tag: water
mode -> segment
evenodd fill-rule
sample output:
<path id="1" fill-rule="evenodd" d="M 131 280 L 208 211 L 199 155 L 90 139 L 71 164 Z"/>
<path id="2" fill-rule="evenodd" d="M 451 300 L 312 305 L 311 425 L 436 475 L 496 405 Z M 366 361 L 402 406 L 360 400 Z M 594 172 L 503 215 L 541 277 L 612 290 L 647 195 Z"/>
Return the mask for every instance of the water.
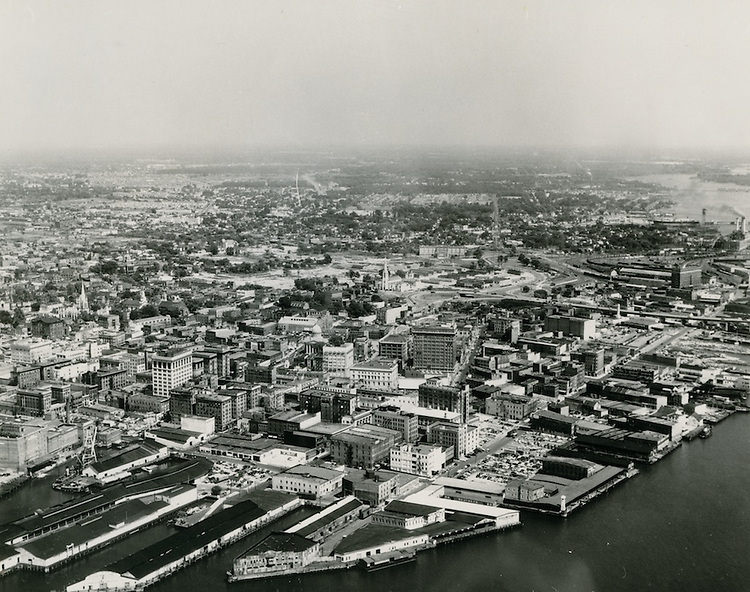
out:
<path id="1" fill-rule="evenodd" d="M 149 589 L 155 592 L 181 592 L 200 590 L 243 592 L 329 592 L 333 590 L 356 590 L 366 592 L 462 591 L 555 592 L 674 590 L 685 592 L 716 590 L 735 592 L 750 590 L 750 567 L 747 563 L 750 537 L 750 473 L 746 467 L 750 449 L 750 416 L 738 414 L 717 425 L 711 438 L 687 443 L 657 465 L 644 468 L 641 474 L 564 520 L 524 514 L 522 528 L 421 552 L 416 562 L 368 574 L 354 570 L 230 584 L 224 578 L 233 558 L 246 548 L 248 541 L 239 543 L 170 577 Z M 20 572 L 0 581 L 0 590 L 34 592 L 59 589 L 86 571 L 103 566 L 111 557 L 131 552 L 145 541 L 126 540 L 65 569 L 47 575 Z M 149 530 L 149 537 L 163 536 L 166 532 Z"/>
<path id="2" fill-rule="evenodd" d="M 701 180 L 695 175 L 679 173 L 675 174 L 656 174 L 640 176 L 636 178 L 643 182 L 659 184 L 672 190 L 671 198 L 674 202 L 670 209 L 677 218 L 688 218 L 700 221 L 702 209 L 707 208 L 707 219 L 719 222 L 733 222 L 739 212 L 750 217 L 750 186 L 746 186 L 729 183 L 719 183 Z"/>

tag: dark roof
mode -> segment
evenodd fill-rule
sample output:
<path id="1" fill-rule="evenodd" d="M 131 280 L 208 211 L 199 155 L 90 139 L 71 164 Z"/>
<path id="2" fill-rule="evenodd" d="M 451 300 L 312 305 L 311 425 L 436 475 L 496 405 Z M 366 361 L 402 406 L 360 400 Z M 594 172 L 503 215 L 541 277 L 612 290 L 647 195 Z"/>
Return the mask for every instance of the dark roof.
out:
<path id="1" fill-rule="evenodd" d="M 385 506 L 385 511 L 391 513 L 401 514 L 415 516 L 427 516 L 435 512 L 437 508 L 425 505 L 401 501 L 394 501 Z"/>
<path id="2" fill-rule="evenodd" d="M 115 501 L 125 497 L 176 486 L 207 473 L 212 463 L 202 458 L 165 463 L 153 473 L 123 484 L 117 484 L 94 493 L 48 508 L 42 513 L 31 514 L 10 524 L 0 526 L 0 540 L 8 541 L 26 532 L 35 532 L 78 517 L 86 513 L 113 506 Z"/>
<path id="3" fill-rule="evenodd" d="M 317 545 L 317 543 L 300 535 L 295 533 L 275 532 L 266 537 L 262 540 L 251 547 L 239 557 L 250 556 L 270 551 L 293 552 L 301 552 Z"/>
<path id="4" fill-rule="evenodd" d="M 186 555 L 214 541 L 231 531 L 264 515 L 265 511 L 251 500 L 247 500 L 219 512 L 175 534 L 144 548 L 133 554 L 107 566 L 107 570 L 122 574 L 129 574 L 138 580 L 163 567 L 181 559 Z"/>
<path id="5" fill-rule="evenodd" d="M 355 499 L 350 501 L 333 511 L 323 516 L 312 522 L 303 528 L 299 529 L 296 533 L 302 536 L 307 536 L 315 532 L 321 528 L 333 522 L 340 517 L 353 511 L 360 507 L 362 504 L 360 501 Z"/>
<path id="6" fill-rule="evenodd" d="M 94 470 L 98 473 L 109 470 L 152 455 L 156 453 L 163 446 L 153 442 L 144 441 L 144 442 L 126 449 L 114 456 L 102 461 L 96 462 L 91 465 Z"/>

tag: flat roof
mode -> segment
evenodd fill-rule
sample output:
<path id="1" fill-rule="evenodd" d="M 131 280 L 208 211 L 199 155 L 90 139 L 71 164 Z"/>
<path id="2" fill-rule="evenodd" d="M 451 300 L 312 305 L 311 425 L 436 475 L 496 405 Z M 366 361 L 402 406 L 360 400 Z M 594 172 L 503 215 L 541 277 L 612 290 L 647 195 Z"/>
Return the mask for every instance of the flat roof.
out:
<path id="1" fill-rule="evenodd" d="M 439 477 L 434 482 L 436 485 L 469 491 L 474 491 L 484 493 L 496 494 L 501 495 L 504 490 L 504 486 L 500 483 L 484 480 L 480 481 L 476 480 L 468 480 L 445 477 Z"/>
<path id="2" fill-rule="evenodd" d="M 266 511 L 249 499 L 212 515 L 196 524 L 136 552 L 107 566 L 106 570 L 140 579 L 176 561 L 180 560 L 186 555 L 216 540 L 227 533 L 264 515 Z"/>
<path id="3" fill-rule="evenodd" d="M 301 552 L 317 545 L 317 543 L 299 534 L 287 532 L 274 532 L 263 539 L 251 547 L 238 558 L 254 555 L 271 551 L 290 552 Z"/>
<path id="4" fill-rule="evenodd" d="M 363 505 L 360 501 L 350 496 L 326 508 L 322 511 L 304 520 L 293 527 L 286 530 L 286 532 L 294 532 L 302 536 L 307 536 L 315 532 L 321 528 L 333 522 L 342 516 L 354 511 Z"/>
<path id="5" fill-rule="evenodd" d="M 298 465 L 287 470 L 279 474 L 279 476 L 290 475 L 325 481 L 331 481 L 343 477 L 344 473 L 330 469 L 319 467 L 303 465 Z"/>
<path id="6" fill-rule="evenodd" d="M 403 501 L 392 501 L 385 507 L 384 511 L 391 514 L 396 514 L 410 516 L 428 516 L 438 510 L 438 508 L 420 503 L 416 503 Z"/>
<path id="7" fill-rule="evenodd" d="M 397 361 L 389 359 L 373 358 L 373 359 L 356 364 L 349 369 L 352 370 L 391 370 L 395 367 L 397 367 Z"/>
<path id="8" fill-rule="evenodd" d="M 32 514 L 0 527 L 0 536 L 7 541 L 26 532 L 32 532 L 53 526 L 58 523 L 73 519 L 83 514 L 99 508 L 113 505 L 117 499 L 142 493 L 169 488 L 191 480 L 208 472 L 213 463 L 203 458 L 166 462 L 150 475 L 144 474 L 139 478 L 124 484 L 120 483 L 103 489 L 98 492 L 75 498 L 67 502 L 53 506 L 38 514 Z"/>
<path id="9" fill-rule="evenodd" d="M 104 513 L 99 514 L 71 527 L 60 529 L 22 545 L 29 553 L 43 559 L 47 559 L 65 551 L 69 544 L 78 545 L 84 543 L 113 530 L 113 526 L 122 522 L 131 523 L 151 514 L 168 505 L 165 501 L 154 501 L 149 503 L 136 499 L 119 504 Z"/>
<path id="10" fill-rule="evenodd" d="M 97 473 L 109 470 L 155 454 L 164 447 L 156 443 L 150 443 L 144 440 L 144 442 L 128 448 L 116 455 L 102 461 L 94 462 L 91 466 Z"/>

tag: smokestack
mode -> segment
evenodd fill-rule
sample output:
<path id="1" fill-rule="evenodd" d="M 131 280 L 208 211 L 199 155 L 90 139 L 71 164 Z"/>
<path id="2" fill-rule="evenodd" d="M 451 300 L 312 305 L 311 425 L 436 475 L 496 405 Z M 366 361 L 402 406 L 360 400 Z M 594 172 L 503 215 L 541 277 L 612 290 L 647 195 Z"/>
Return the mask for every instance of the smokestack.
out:
<path id="1" fill-rule="evenodd" d="M 703 208 L 702 211 L 702 220 L 701 222 L 705 227 L 706 223 L 706 216 L 707 212 L 706 208 Z"/>
<path id="2" fill-rule="evenodd" d="M 745 217 L 743 215 L 741 218 L 741 231 L 743 234 L 747 234 L 747 221 Z"/>

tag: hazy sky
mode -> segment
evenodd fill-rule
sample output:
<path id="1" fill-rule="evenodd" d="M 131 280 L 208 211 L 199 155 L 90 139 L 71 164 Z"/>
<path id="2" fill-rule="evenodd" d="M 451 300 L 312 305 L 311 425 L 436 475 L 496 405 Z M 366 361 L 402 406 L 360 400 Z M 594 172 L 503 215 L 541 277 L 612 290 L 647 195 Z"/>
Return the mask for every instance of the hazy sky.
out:
<path id="1" fill-rule="evenodd" d="M 750 146 L 750 1 L 628 1 L 436 1 L 424 2 L 298 1 L 58 1 L 0 0 L 0 150 L 79 147 L 242 145 L 403 144 L 746 147 Z"/>

